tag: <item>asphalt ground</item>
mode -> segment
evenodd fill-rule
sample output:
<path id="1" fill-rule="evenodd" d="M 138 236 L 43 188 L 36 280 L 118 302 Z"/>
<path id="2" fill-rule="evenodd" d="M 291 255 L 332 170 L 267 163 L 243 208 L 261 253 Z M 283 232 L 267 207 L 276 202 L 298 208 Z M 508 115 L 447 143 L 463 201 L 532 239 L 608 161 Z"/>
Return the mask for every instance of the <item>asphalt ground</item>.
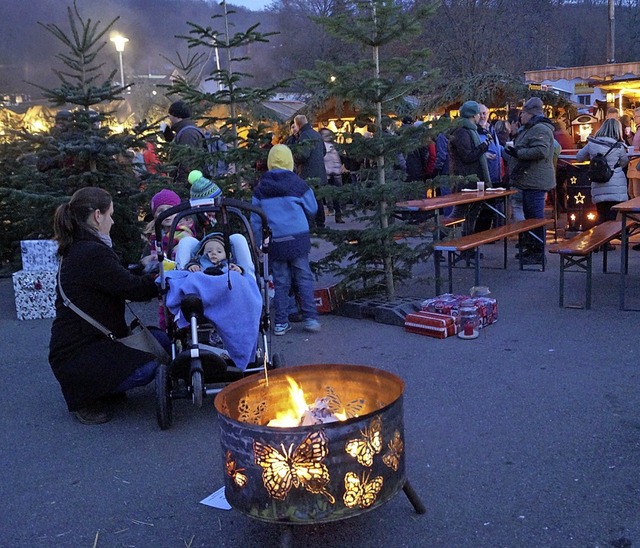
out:
<path id="1" fill-rule="evenodd" d="M 508 270 L 483 268 L 482 279 L 499 303 L 499 322 L 482 330 L 476 340 L 436 339 L 408 333 L 399 327 L 333 315 L 322 316 L 322 332 L 306 334 L 298 323 L 286 336 L 273 338 L 273 351 L 282 353 L 289 366 L 319 363 L 365 364 L 395 373 L 406 382 L 404 401 L 407 475 L 428 511 L 418 516 L 402 492 L 377 509 L 340 522 L 293 528 L 292 546 L 357 547 L 407 546 L 446 547 L 627 547 L 640 543 L 640 405 L 638 343 L 640 313 L 618 309 L 619 250 L 610 253 L 610 274 L 601 273 L 599 254 L 594 261 L 594 290 L 592 310 L 558 307 L 558 258 L 550 255 L 546 272 L 519 272 L 512 241 Z M 81 426 L 68 412 L 46 359 L 51 320 L 17 321 L 10 279 L 0 279 L 3 412 L 0 416 L 0 449 L 2 456 L 0 547 L 227 547 L 280 546 L 283 526 L 258 522 L 234 510 L 219 510 L 198 503 L 223 485 L 223 469 L 216 414 L 210 397 L 199 410 L 188 400 L 175 401 L 174 427 L 162 432 L 156 423 L 153 384 L 130 392 L 127 402 L 113 408 L 114 420 L 101 426 Z M 432 263 L 417 268 L 413 282 L 399 289 L 399 295 L 426 298 L 434 295 Z M 640 252 L 631 252 L 627 304 L 640 308 Z M 584 296 L 584 274 L 571 274 L 567 280 L 569 304 Z M 455 290 L 463 292 L 473 285 L 473 270 L 456 269 Z M 501 245 L 484 246 L 485 266 L 501 266 Z M 139 312 L 153 319 L 155 303 L 136 305 Z"/>

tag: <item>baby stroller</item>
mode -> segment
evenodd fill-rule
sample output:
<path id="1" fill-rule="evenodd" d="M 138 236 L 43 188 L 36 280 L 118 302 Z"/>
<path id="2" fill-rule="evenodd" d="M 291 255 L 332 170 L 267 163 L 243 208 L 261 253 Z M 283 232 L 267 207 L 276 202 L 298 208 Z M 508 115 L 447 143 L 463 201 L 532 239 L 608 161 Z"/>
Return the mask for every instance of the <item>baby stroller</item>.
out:
<path id="1" fill-rule="evenodd" d="M 173 418 L 173 399 L 191 398 L 195 407 L 201 407 L 204 397 L 217 393 L 227 384 L 246 376 L 282 366 L 284 361 L 279 354 L 271 355 L 268 255 L 270 231 L 263 211 L 238 199 L 195 199 L 165 210 L 155 221 L 156 251 L 159 267 L 162 302 L 167 334 L 171 342 L 170 364 L 161 364 L 156 371 L 156 391 L 157 419 L 161 429 L 170 428 Z M 207 233 L 213 232 L 224 241 L 226 256 L 242 268 L 243 274 L 231 271 L 210 273 L 181 271 L 192 252 L 202 247 L 200 240 L 183 238 L 174 246 L 176 227 L 190 219 L 196 227 L 208 225 Z M 262 223 L 262 253 L 259 254 L 249 219 L 251 213 L 258 214 Z M 171 227 L 163 243 L 162 224 L 164 220 L 173 216 Z"/>

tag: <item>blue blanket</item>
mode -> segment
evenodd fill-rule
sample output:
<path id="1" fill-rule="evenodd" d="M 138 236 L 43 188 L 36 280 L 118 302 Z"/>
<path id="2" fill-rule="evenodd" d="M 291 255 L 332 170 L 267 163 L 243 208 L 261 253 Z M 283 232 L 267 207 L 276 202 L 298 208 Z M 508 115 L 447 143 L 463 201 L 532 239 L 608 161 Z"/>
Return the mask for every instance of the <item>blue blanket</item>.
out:
<path id="1" fill-rule="evenodd" d="M 203 302 L 205 316 L 214 323 L 226 350 L 236 366 L 244 370 L 250 362 L 254 363 L 262 305 L 260 292 L 254 279 L 236 272 L 230 272 L 231 289 L 229 289 L 227 275 L 211 276 L 200 272 L 170 271 L 165 274 L 170 288 L 166 297 L 167 307 L 175 317 L 179 327 L 185 327 L 189 324 L 180 311 L 180 304 L 186 294 L 197 294 Z"/>

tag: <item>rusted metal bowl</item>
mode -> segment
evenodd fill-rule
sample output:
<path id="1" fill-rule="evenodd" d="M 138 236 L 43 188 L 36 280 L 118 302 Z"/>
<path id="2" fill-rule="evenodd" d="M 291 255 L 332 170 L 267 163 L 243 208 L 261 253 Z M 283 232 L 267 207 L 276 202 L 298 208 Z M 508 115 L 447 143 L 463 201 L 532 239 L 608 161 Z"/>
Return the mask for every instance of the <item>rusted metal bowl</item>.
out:
<path id="1" fill-rule="evenodd" d="M 265 521 L 304 524 L 334 521 L 351 517 L 373 509 L 388 501 L 406 484 L 403 417 L 403 381 L 397 376 L 368 366 L 335 364 L 300 366 L 270 371 L 268 382 L 259 374 L 227 385 L 216 397 L 215 406 L 219 414 L 220 438 L 225 475 L 225 496 L 233 508 L 253 518 Z M 286 376 L 293 378 L 304 391 L 308 402 L 325 397 L 332 411 L 346 411 L 347 420 L 318 425 L 281 428 L 265 426 L 276 414 L 288 406 L 290 389 Z"/>

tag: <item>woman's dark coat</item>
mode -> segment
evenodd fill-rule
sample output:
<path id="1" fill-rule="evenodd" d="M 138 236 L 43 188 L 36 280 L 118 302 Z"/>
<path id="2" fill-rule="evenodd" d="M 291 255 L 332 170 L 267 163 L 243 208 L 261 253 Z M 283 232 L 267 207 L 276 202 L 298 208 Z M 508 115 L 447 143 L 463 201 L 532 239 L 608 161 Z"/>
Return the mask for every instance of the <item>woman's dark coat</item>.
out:
<path id="1" fill-rule="evenodd" d="M 100 397 L 113 391 L 139 367 L 154 358 L 150 355 L 112 341 L 64 305 L 58 291 L 56 302 L 56 317 L 52 326 L 49 359 L 53 372 L 61 386 L 69 411 L 75 411 L 93 403 Z M 121 265 L 115 252 L 108 246 L 92 235 L 86 235 L 72 244 L 62 262 L 61 285 L 70 301 L 83 311 L 112 331 L 118 337 L 126 336 L 129 330 L 125 320 L 125 300 L 140 301 L 148 300 L 157 295 L 158 289 L 152 278 L 133 275 Z"/>

